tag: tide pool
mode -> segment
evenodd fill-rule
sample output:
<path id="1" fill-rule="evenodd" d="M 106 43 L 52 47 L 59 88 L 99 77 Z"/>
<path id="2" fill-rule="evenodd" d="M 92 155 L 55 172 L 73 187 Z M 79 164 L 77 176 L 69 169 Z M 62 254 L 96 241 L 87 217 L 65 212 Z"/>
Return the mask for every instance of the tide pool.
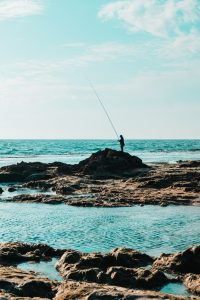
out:
<path id="1" fill-rule="evenodd" d="M 0 217 L 1 221 L 0 232 L 0 241 L 18 241 L 34 243 L 45 243 L 56 248 L 74 249 L 87 252 L 94 251 L 106 252 L 116 247 L 128 247 L 142 251 L 152 255 L 158 255 L 163 252 L 168 253 L 184 250 L 191 245 L 200 243 L 200 207 L 172 206 L 165 207 L 155 206 L 137 206 L 122 208 L 81 208 L 68 206 L 63 204 L 59 205 L 12 203 L 0 202 Z"/>

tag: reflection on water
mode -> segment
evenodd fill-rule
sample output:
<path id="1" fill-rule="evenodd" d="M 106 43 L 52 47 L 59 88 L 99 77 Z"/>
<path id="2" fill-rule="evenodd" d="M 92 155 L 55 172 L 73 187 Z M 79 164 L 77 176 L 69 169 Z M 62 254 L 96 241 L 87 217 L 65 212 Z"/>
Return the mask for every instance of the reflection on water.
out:
<path id="1" fill-rule="evenodd" d="M 21 241 L 35 243 L 46 243 L 57 248 L 70 248 L 88 252 L 93 251 L 109 251 L 113 248 L 123 246 L 137 249 L 148 253 L 152 255 L 158 255 L 163 252 L 169 253 L 183 250 L 191 245 L 199 243 L 200 221 L 200 207 L 170 206 L 166 207 L 152 206 L 137 206 L 122 208 L 81 208 L 68 206 L 63 204 L 54 206 L 45 204 L 11 203 L 0 202 L 0 241 Z"/>

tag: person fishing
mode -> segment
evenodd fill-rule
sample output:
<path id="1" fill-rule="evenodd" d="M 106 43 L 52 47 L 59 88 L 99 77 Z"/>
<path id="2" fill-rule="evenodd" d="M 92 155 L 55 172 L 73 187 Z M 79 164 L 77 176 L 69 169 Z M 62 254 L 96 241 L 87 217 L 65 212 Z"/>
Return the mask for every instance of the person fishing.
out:
<path id="1" fill-rule="evenodd" d="M 124 138 L 121 134 L 120 137 L 120 139 L 118 140 L 120 144 L 121 149 L 122 153 L 124 151 L 125 141 L 124 143 Z"/>
<path id="2" fill-rule="evenodd" d="M 108 113 L 108 112 L 105 107 L 98 94 L 97 93 L 97 92 L 92 83 L 88 80 L 89 83 L 91 87 L 99 102 L 107 117 L 117 137 L 118 142 L 119 140 L 121 151 L 123 152 L 125 144 L 124 139 L 125 138 L 121 135 L 119 136 L 113 123 Z"/>

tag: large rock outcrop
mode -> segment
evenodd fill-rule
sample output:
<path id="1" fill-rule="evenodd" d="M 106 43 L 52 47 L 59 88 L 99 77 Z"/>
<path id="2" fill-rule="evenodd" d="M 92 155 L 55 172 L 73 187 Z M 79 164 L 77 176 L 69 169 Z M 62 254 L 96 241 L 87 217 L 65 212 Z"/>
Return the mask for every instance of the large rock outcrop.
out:
<path id="1" fill-rule="evenodd" d="M 80 162 L 78 165 L 74 166 L 74 170 L 81 173 L 85 174 L 94 175 L 101 177 L 107 177 L 116 175 L 120 176 L 125 175 L 131 175 L 135 173 L 137 169 L 147 168 L 147 165 L 143 164 L 142 160 L 135 156 L 133 156 L 128 153 L 123 152 L 110 149 L 106 148 L 106 149 L 92 154 L 90 157 Z"/>
<path id="2" fill-rule="evenodd" d="M 141 267 L 145 266 L 153 262 L 153 258 L 140 252 L 134 250 L 123 248 L 117 248 L 107 254 L 95 253 L 83 253 L 70 250 L 64 253 L 57 265 L 57 268 L 65 280 L 72 280 L 92 282 L 107 284 L 131 288 L 137 288 L 150 289 L 159 287 L 168 282 L 167 277 L 161 271 L 155 270 L 147 270 Z"/>
<path id="3" fill-rule="evenodd" d="M 93 175 L 103 177 L 130 175 L 135 173 L 137 169 L 146 168 L 147 166 L 141 162 L 143 161 L 135 156 L 131 156 L 130 154 L 110 149 L 105 149 L 105 150 L 94 153 L 88 158 L 75 165 L 65 164 L 60 162 L 56 162 L 47 164 L 39 162 L 35 162 L 29 163 L 23 162 L 16 164 L 0 168 L 0 182 L 27 182 L 32 181 L 47 180 L 58 176 L 67 175 L 71 175 L 77 173 Z"/>
<path id="4" fill-rule="evenodd" d="M 199 245 L 188 248 L 187 250 L 173 254 L 163 254 L 154 262 L 154 266 L 157 268 L 165 270 L 170 270 L 174 272 L 183 273 L 183 274 L 188 273 L 200 274 L 200 245 Z"/>

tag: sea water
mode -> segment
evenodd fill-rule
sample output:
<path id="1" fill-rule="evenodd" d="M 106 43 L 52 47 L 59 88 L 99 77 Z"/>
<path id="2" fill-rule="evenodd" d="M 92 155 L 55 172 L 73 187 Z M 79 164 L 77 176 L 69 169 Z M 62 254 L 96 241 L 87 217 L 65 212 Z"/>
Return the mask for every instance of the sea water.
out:
<path id="1" fill-rule="evenodd" d="M 94 251 L 106 252 L 111 250 L 116 247 L 128 247 L 142 251 L 152 255 L 158 255 L 163 252 L 168 253 L 184 250 L 189 246 L 200 243 L 200 207 L 173 206 L 163 207 L 150 205 L 142 207 L 138 206 L 115 208 L 90 208 L 74 207 L 63 204 L 59 205 L 38 204 L 24 203 L 10 203 L 0 202 L 0 218 L 1 222 L 0 231 L 0 241 L 18 241 L 34 243 L 45 243 L 56 248 L 73 249 L 89 252 Z"/>
<path id="2" fill-rule="evenodd" d="M 34 161 L 49 162 L 59 161 L 67 163 L 77 163 L 81 160 L 86 158 L 92 153 L 105 148 L 119 149 L 119 143 L 115 140 L 0 140 L 0 167 L 3 166 L 23 161 L 30 162 Z M 169 162 L 173 163 L 179 160 L 196 160 L 200 159 L 200 140 L 126 140 L 125 151 L 129 152 L 130 154 L 138 156 L 143 159 L 143 161 L 147 163 L 160 162 Z"/>

